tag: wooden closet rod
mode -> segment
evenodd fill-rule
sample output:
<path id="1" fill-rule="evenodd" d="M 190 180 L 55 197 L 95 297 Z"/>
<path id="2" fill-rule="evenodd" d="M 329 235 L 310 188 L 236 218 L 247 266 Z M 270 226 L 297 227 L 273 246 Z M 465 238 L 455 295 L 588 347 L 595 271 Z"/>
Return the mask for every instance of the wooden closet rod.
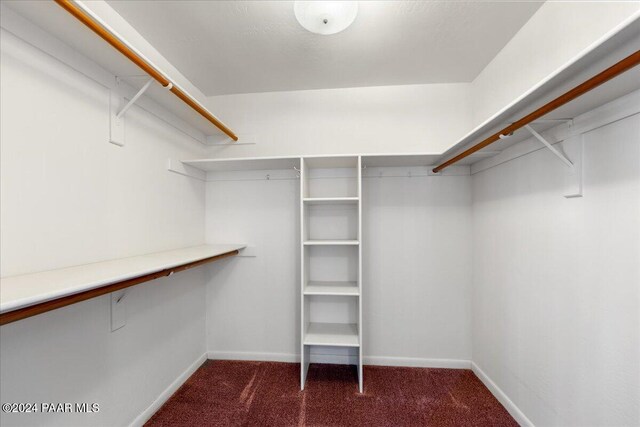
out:
<path id="1" fill-rule="evenodd" d="M 209 112 L 195 100 L 179 88 L 159 71 L 117 37 L 95 20 L 81 8 L 75 4 L 73 0 L 53 0 L 107 42 L 153 78 L 164 87 L 169 89 L 176 96 L 207 120 L 232 139 L 237 142 L 238 138 L 228 127 Z"/>
<path id="2" fill-rule="evenodd" d="M 610 67 L 563 94 L 522 118 L 452 158 L 434 168 L 432 172 L 436 173 L 487 146 L 499 140 L 501 135 L 508 135 L 565 104 L 621 74 L 640 64 L 640 49 L 634 53 Z"/>

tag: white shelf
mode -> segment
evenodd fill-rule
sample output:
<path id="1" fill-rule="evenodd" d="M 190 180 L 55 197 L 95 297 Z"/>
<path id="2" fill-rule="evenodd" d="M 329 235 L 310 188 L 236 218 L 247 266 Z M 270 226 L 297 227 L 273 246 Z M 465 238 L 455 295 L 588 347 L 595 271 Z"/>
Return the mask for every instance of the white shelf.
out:
<path id="1" fill-rule="evenodd" d="M 395 154 L 367 154 L 362 156 L 362 163 L 367 167 L 405 167 L 430 166 L 436 163 L 441 154 L 439 153 L 412 153 L 402 154 L 399 153 Z"/>
<path id="2" fill-rule="evenodd" d="M 359 347 L 358 328 L 356 324 L 324 323 L 310 323 L 305 334 L 304 345 L 318 345 L 331 346 L 354 347 Z"/>
<path id="3" fill-rule="evenodd" d="M 256 157 L 232 158 L 186 159 L 181 163 L 206 171 L 239 171 L 262 170 L 277 170 L 299 168 L 301 158 L 305 159 L 309 169 L 357 168 L 353 161 L 358 156 L 341 156 L 337 155 L 324 157 L 304 156 Z M 362 163 L 368 167 L 399 167 L 432 166 L 441 158 L 441 153 L 386 153 L 382 154 L 362 154 Z"/>
<path id="4" fill-rule="evenodd" d="M 316 281 L 309 281 L 304 288 L 304 295 L 350 296 L 359 296 L 359 290 L 357 282 Z"/>
<path id="5" fill-rule="evenodd" d="M 205 245 L 101 262 L 30 274 L 0 278 L 0 313 L 11 311 L 108 285 L 213 257 L 246 247 L 246 244 L 222 244 L 218 245 Z"/>
<path id="6" fill-rule="evenodd" d="M 305 204 L 312 205 L 326 205 L 349 204 L 357 204 L 360 198 L 357 197 L 333 197 L 329 198 L 304 198 L 303 201 Z"/>
<path id="7" fill-rule="evenodd" d="M 206 159 L 188 160 L 182 161 L 182 163 L 205 171 L 238 171 L 261 170 L 283 170 L 287 169 L 300 168 L 300 157 L 294 156 L 285 156 L 283 157 L 262 157 L 230 158 Z"/>
<path id="8" fill-rule="evenodd" d="M 355 246 L 359 245 L 359 240 L 307 240 L 303 242 L 305 246 L 342 246 L 342 245 L 346 246 L 350 245 Z"/>

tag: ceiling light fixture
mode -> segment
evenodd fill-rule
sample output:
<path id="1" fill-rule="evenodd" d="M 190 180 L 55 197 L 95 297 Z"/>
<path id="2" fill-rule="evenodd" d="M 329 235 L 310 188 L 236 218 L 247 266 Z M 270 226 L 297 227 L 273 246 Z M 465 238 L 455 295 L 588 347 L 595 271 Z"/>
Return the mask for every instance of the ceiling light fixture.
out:
<path id="1" fill-rule="evenodd" d="M 297 20 L 304 28 L 313 33 L 325 35 L 334 34 L 342 31 L 352 24 L 356 17 L 358 10 L 358 1 L 352 1 L 296 0 L 294 3 L 294 12 Z"/>

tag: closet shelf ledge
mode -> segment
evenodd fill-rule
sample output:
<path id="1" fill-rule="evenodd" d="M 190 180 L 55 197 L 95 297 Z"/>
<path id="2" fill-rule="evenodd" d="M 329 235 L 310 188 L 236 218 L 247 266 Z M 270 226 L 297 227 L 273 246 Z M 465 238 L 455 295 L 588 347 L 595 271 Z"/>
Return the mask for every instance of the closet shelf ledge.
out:
<path id="1" fill-rule="evenodd" d="M 237 254 L 247 244 L 216 244 L 190 247 L 180 249 L 100 262 L 29 274 L 0 278 L 0 325 L 8 323 L 68 305 L 158 278 Z"/>

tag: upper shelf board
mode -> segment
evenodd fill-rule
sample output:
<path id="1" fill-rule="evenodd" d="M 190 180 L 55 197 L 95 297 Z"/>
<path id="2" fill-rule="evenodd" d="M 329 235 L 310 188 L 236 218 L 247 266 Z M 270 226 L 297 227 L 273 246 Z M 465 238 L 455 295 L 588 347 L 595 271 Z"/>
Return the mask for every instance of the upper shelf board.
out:
<path id="1" fill-rule="evenodd" d="M 366 167 L 426 167 L 433 166 L 442 155 L 438 153 L 403 153 L 401 154 L 370 154 L 362 155 L 362 165 Z M 482 153 L 476 153 L 463 161 L 458 165 L 468 165 L 484 158 L 497 154 L 493 152 L 484 152 Z"/>
<path id="2" fill-rule="evenodd" d="M 246 244 L 222 244 L 218 245 L 204 245 L 126 258 L 88 264 L 43 272 L 0 278 L 0 313 L 11 311 L 119 282 L 213 257 L 237 250 L 245 248 Z"/>
<path id="3" fill-rule="evenodd" d="M 181 163 L 206 171 L 232 171 L 255 170 L 275 170 L 300 168 L 300 157 L 296 156 L 287 156 L 283 157 L 256 157 L 238 158 L 216 159 L 209 159 L 187 160 Z"/>
<path id="4" fill-rule="evenodd" d="M 182 163 L 205 171 L 235 171 L 258 170 L 271 170 L 300 168 L 300 159 L 304 159 L 310 168 L 334 168 L 357 167 L 357 155 L 340 155 L 328 156 L 293 156 L 271 157 L 224 158 L 183 160 Z M 362 154 L 362 165 L 368 167 L 400 167 L 433 166 L 442 155 L 431 153 L 407 153 L 403 154 Z M 473 155 L 463 161 L 460 165 L 466 165 L 496 154 L 495 152 L 481 152 Z"/>

